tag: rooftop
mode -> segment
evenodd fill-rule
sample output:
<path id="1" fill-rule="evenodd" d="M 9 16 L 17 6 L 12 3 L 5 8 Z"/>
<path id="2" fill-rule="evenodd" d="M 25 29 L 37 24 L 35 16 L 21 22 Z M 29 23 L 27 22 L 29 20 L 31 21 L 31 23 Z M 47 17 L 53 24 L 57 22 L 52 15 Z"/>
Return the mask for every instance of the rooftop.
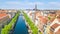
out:
<path id="1" fill-rule="evenodd" d="M 0 14 L 0 19 L 8 15 L 4 13 L 2 14 Z"/>
<path id="2" fill-rule="evenodd" d="M 42 23 L 47 24 L 48 19 L 46 18 L 48 17 L 40 16 L 39 18 L 41 22 Z"/>
<path id="3" fill-rule="evenodd" d="M 60 30 L 59 28 L 57 32 L 54 33 L 56 34 L 60 34 Z"/>
<path id="4" fill-rule="evenodd" d="M 51 26 L 51 27 L 55 29 L 56 28 L 60 25 L 60 24 L 55 23 L 55 24 Z"/>

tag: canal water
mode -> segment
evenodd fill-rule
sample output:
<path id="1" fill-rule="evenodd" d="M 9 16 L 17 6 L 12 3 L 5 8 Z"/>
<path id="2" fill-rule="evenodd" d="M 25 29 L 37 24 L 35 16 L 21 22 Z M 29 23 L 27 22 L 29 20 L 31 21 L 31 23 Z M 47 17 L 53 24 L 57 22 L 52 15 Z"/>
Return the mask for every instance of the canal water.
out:
<path id="1" fill-rule="evenodd" d="M 16 24 L 15 29 L 13 34 L 28 34 L 28 30 L 26 26 L 25 21 L 23 18 L 23 15 L 21 13 Z"/>

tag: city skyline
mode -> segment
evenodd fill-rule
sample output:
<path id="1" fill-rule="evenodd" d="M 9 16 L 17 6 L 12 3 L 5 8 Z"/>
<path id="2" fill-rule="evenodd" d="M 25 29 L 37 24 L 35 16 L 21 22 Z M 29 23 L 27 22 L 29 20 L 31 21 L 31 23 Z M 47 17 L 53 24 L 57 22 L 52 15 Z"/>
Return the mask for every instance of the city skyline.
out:
<path id="1" fill-rule="evenodd" d="M 35 8 L 35 4 L 37 4 L 37 8 L 40 9 L 60 9 L 60 3 L 59 5 L 60 1 L 59 3 L 60 0 L 0 0 L 0 9 L 31 9 Z"/>

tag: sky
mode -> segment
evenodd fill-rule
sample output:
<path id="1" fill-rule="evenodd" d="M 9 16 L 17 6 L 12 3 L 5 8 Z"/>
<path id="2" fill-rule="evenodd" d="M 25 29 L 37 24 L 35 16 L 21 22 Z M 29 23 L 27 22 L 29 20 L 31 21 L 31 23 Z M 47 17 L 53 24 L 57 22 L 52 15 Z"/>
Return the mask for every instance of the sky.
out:
<path id="1" fill-rule="evenodd" d="M 40 9 L 60 9 L 60 0 L 0 0 L 0 9 L 32 9 L 36 6 L 34 5 L 37 4 L 37 8 Z"/>

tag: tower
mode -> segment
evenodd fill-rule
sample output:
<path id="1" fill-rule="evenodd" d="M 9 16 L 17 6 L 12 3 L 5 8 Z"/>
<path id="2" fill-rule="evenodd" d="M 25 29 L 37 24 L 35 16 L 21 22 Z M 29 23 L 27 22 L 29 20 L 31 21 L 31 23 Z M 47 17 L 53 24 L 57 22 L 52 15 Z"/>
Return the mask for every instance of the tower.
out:
<path id="1" fill-rule="evenodd" d="M 35 10 L 37 10 L 37 4 L 35 4 Z"/>

